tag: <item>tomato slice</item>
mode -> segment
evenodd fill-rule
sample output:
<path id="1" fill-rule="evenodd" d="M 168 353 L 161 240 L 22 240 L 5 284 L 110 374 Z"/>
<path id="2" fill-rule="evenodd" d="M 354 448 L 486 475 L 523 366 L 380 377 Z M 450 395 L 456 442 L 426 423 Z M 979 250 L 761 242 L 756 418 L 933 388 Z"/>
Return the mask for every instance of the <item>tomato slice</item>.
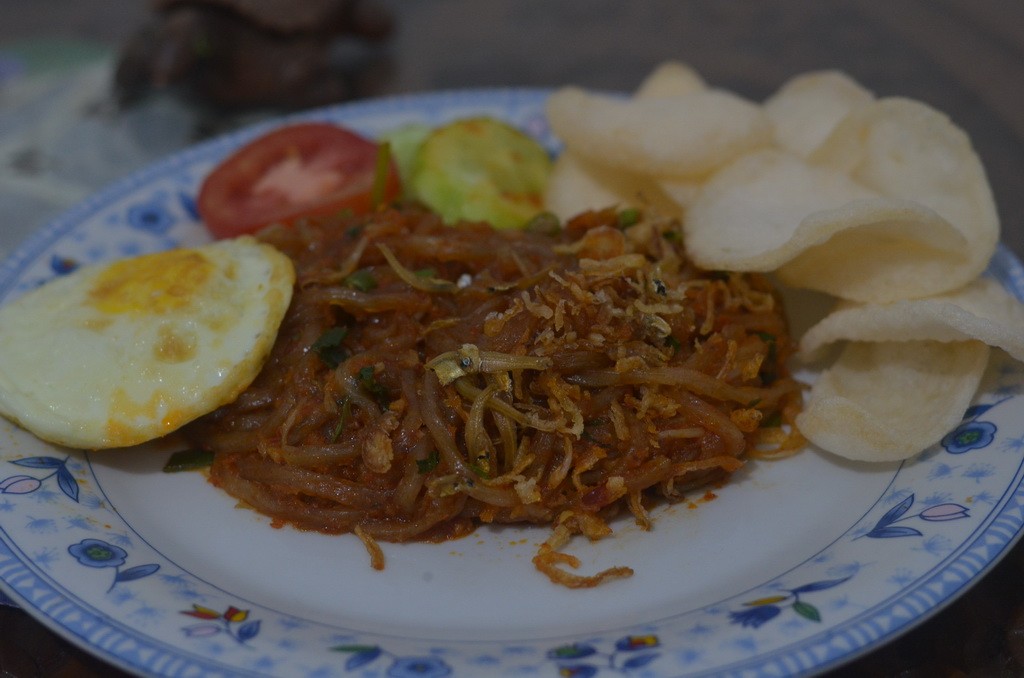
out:
<path id="1" fill-rule="evenodd" d="M 378 145 L 342 127 L 328 123 L 311 122 L 291 125 L 277 129 L 245 145 L 217 166 L 202 183 L 197 201 L 197 208 L 208 229 L 219 239 L 252 232 L 272 223 L 289 224 L 302 217 L 330 215 L 346 209 L 358 214 L 371 211 L 375 197 L 388 201 L 398 196 L 401 188 L 397 170 L 392 161 L 381 196 L 373 196 L 378 153 Z"/>

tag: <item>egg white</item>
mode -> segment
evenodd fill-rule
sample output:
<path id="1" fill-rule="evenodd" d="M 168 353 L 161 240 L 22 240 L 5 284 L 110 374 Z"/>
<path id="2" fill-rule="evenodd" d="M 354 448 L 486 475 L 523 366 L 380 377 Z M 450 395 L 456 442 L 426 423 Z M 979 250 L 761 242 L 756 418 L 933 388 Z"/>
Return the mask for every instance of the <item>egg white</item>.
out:
<path id="1" fill-rule="evenodd" d="M 253 381 L 268 356 L 291 297 L 295 274 L 290 258 L 248 236 L 191 249 L 178 249 L 79 269 L 22 296 L 0 309 L 0 413 L 47 441 L 71 447 L 94 449 L 130 446 L 162 436 L 232 400 Z"/>

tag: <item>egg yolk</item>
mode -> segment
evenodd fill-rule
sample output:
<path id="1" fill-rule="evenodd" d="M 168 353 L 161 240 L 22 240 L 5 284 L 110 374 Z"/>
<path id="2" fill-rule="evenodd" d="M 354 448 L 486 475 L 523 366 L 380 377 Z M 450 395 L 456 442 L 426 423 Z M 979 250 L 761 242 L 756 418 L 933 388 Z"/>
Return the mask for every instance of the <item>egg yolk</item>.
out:
<path id="1" fill-rule="evenodd" d="M 173 250 L 114 262 L 98 276 L 89 292 L 88 298 L 91 305 L 104 313 L 160 314 L 186 307 L 197 297 L 199 291 L 215 270 L 215 264 L 200 253 L 187 250 Z"/>

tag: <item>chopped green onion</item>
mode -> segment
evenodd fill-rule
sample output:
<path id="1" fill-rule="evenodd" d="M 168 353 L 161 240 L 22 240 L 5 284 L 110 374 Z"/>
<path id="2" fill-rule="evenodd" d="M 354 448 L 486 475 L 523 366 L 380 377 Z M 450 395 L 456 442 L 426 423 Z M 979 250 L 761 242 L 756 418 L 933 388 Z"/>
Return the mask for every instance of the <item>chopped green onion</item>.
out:
<path id="1" fill-rule="evenodd" d="M 341 345 L 348 333 L 348 327 L 337 327 L 329 329 L 325 332 L 313 343 L 311 347 L 323 361 L 332 369 L 337 368 L 348 356 L 348 351 Z"/>
<path id="2" fill-rule="evenodd" d="M 468 463 L 468 465 L 472 472 L 479 477 L 485 479 L 489 479 L 491 476 L 486 466 L 488 466 L 486 459 L 480 460 L 482 461 Z"/>
<path id="3" fill-rule="evenodd" d="M 627 228 L 634 225 L 640 221 L 641 215 L 640 209 L 632 208 L 628 208 L 620 211 L 617 215 L 617 224 L 619 228 Z"/>
<path id="4" fill-rule="evenodd" d="M 680 341 L 673 336 L 671 334 L 665 338 L 664 343 L 667 346 L 673 348 L 673 353 L 677 353 L 681 349 L 681 345 Z"/>
<path id="5" fill-rule="evenodd" d="M 361 269 L 354 272 L 344 279 L 344 285 L 362 292 L 367 292 L 373 290 L 378 286 L 378 282 L 370 271 L 365 269 Z"/>
<path id="6" fill-rule="evenodd" d="M 190 449 L 176 452 L 172 455 L 162 469 L 163 472 L 168 473 L 196 470 L 209 467 L 213 463 L 214 455 L 212 451 L 197 449 Z"/>
<path id="7" fill-rule="evenodd" d="M 431 278 L 436 277 L 437 271 L 431 267 L 420 269 L 415 271 L 415 276 L 422 278 Z"/>
<path id="8" fill-rule="evenodd" d="M 545 211 L 537 214 L 528 221 L 524 226 L 524 230 L 531 232 L 548 235 L 556 235 L 562 230 L 561 222 L 557 216 L 551 212 Z"/>
<path id="9" fill-rule="evenodd" d="M 347 397 L 341 401 L 341 413 L 339 419 L 332 432 L 331 441 L 333 443 L 337 442 L 341 434 L 347 426 L 351 412 L 351 404 L 350 399 Z"/>
<path id="10" fill-rule="evenodd" d="M 382 409 L 387 409 L 390 403 L 390 398 L 385 388 L 376 380 L 374 366 L 366 366 L 360 369 L 357 376 L 361 387 L 370 395 L 371 395 Z"/>
<path id="11" fill-rule="evenodd" d="M 762 340 L 766 342 L 768 348 L 764 362 L 768 366 L 762 373 L 762 377 L 765 384 L 772 384 L 778 376 L 775 371 L 775 365 L 778 356 L 777 349 L 777 339 L 775 335 L 767 332 L 757 332 L 757 334 Z"/>
<path id="12" fill-rule="evenodd" d="M 440 457 L 439 453 L 436 449 L 431 451 L 427 458 L 423 460 L 417 460 L 416 462 L 418 471 L 420 474 L 424 474 L 428 473 L 436 468 L 440 461 Z"/>

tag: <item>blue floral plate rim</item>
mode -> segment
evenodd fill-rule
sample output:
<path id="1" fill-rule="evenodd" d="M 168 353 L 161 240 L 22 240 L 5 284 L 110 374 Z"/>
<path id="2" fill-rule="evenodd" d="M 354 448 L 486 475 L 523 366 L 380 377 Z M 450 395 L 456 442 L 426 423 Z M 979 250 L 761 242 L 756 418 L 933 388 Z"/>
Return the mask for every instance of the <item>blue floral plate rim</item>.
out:
<path id="1" fill-rule="evenodd" d="M 1021 416 L 1024 376 L 1018 366 L 1007 363 L 994 367 L 961 427 L 917 461 L 874 472 L 878 492 L 846 513 L 850 525 L 824 540 L 820 548 L 709 599 L 602 626 L 543 634 L 517 633 L 507 640 L 434 638 L 430 633 L 393 633 L 321 620 L 236 593 L 185 569 L 148 539 L 147 529 L 119 510 L 117 471 L 85 455 L 37 444 L 12 428 L 0 429 L 0 589 L 57 633 L 125 670 L 142 675 L 571 675 L 711 675 L 766 676 L 819 672 L 854 658 L 933 615 L 989 570 L 1018 539 L 1024 519 Z M 204 239 L 190 199 L 204 170 L 233 147 L 279 121 L 270 121 L 187 149 L 107 187 L 36 233 L 0 266 L 0 301 L 82 263 Z M 486 112 L 509 119 L 555 149 L 557 144 L 543 121 L 543 103 L 549 90 L 497 89 L 427 93 L 341 105 L 289 117 L 337 120 L 372 135 L 406 122 L 436 122 L 470 112 Z M 988 272 L 1016 294 L 1024 298 L 1024 267 L 1001 246 Z M 117 608 L 153 595 L 151 614 L 164 620 L 135 623 Z M 903 559 L 880 577 L 860 554 L 889 559 L 893 550 Z M 103 581 L 105 592 L 79 583 L 86 574 Z M 878 595 L 865 594 L 866 582 L 892 590 Z M 862 469 L 828 467 L 825 472 L 863 473 Z M 97 530 L 96 521 L 110 523 L 111 530 Z"/>

